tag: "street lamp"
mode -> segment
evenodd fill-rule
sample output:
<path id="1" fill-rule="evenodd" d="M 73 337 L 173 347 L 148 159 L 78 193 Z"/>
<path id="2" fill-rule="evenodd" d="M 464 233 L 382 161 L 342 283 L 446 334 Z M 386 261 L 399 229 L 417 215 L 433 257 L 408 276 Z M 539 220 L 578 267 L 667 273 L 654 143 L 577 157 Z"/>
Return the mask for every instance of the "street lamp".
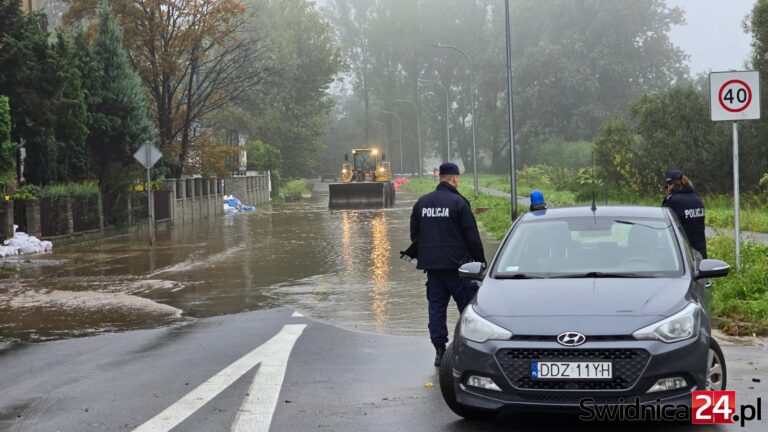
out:
<path id="1" fill-rule="evenodd" d="M 446 133 L 447 153 L 448 155 L 447 162 L 450 162 L 451 158 L 450 134 L 449 119 L 449 99 L 448 92 L 446 88 L 440 81 L 434 80 L 422 79 L 418 79 L 419 82 L 429 82 L 434 83 L 440 86 L 444 92 L 445 98 L 446 114 L 445 118 L 446 128 Z"/>
<path id="2" fill-rule="evenodd" d="M 400 116 L 396 113 L 389 111 L 382 110 L 381 113 L 385 114 L 389 114 L 394 115 L 398 122 L 400 153 L 400 174 L 403 175 L 403 160 L 402 137 L 402 122 Z"/>
<path id="3" fill-rule="evenodd" d="M 509 0 L 505 0 L 505 22 L 506 44 L 507 70 L 508 114 L 508 129 L 510 144 L 510 171 L 511 217 L 512 221 L 516 220 L 518 211 L 517 206 L 516 183 L 515 158 L 514 133 L 513 122 L 513 103 L 512 70 L 512 53 L 510 28 L 509 7 Z"/>
<path id="4" fill-rule="evenodd" d="M 472 122 L 472 138 L 473 154 L 474 194 L 476 200 L 479 193 L 477 165 L 477 157 L 476 138 L 475 125 L 476 121 L 474 96 L 473 77 L 473 70 L 471 61 L 465 52 L 455 46 L 439 44 L 430 44 L 437 48 L 446 48 L 455 50 L 463 55 L 468 64 L 469 70 L 469 86 L 471 110 Z"/>
<path id="5" fill-rule="evenodd" d="M 421 177 L 423 172 L 422 163 L 421 140 L 420 131 L 420 127 L 419 110 L 418 106 L 414 103 L 408 100 L 402 99 L 397 99 L 396 102 L 400 102 L 407 103 L 413 106 L 416 115 L 417 127 L 417 132 L 418 154 L 418 176 Z"/>

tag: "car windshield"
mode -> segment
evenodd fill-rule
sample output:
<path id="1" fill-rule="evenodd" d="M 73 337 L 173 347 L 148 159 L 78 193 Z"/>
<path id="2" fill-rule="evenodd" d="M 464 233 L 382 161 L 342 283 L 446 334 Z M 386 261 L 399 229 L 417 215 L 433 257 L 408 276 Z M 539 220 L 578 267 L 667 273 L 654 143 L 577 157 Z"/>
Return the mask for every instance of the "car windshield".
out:
<path id="1" fill-rule="evenodd" d="M 522 221 L 515 228 L 502 250 L 493 275 L 498 278 L 527 278 L 630 277 L 673 277 L 683 275 L 682 261 L 672 228 L 667 220 L 639 218 L 593 217 L 589 216 L 527 221 Z"/>

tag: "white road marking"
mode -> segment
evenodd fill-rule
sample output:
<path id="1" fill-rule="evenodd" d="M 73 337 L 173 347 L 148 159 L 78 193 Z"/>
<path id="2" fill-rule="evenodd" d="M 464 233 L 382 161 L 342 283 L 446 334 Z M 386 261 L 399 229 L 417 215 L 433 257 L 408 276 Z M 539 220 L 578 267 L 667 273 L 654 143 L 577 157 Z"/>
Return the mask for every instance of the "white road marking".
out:
<path id="1" fill-rule="evenodd" d="M 301 334 L 307 325 L 285 325 L 280 332 L 268 341 L 234 362 L 218 373 L 204 382 L 181 399 L 157 415 L 134 430 L 134 432 L 167 432 L 174 428 L 261 362 L 262 366 L 257 372 L 257 376 L 262 373 L 263 365 L 273 364 L 269 357 L 276 356 L 286 356 L 286 363 L 295 342 Z M 279 394 L 280 387 L 279 385 L 274 394 L 275 402 Z"/>
<path id="2" fill-rule="evenodd" d="M 268 432 L 282 386 L 289 358 L 294 344 L 304 326 L 302 325 L 294 338 L 285 338 L 264 350 L 264 359 L 249 389 L 248 394 L 236 416 L 230 432 Z"/>
<path id="3" fill-rule="evenodd" d="M 294 311 L 294 312 L 291 317 L 294 318 L 304 317 L 306 316 L 297 311 Z"/>

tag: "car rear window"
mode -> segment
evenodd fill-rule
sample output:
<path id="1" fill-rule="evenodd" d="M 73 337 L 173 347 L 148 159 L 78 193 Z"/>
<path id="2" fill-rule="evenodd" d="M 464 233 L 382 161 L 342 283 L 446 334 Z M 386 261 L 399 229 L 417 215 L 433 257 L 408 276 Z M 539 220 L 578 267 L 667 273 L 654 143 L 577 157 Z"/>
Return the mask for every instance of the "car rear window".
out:
<path id="1" fill-rule="evenodd" d="M 593 273 L 609 274 L 621 274 L 627 277 L 672 277 L 682 275 L 683 271 L 681 255 L 672 229 L 668 221 L 657 219 L 602 217 L 572 217 L 568 218 L 525 221 L 517 225 L 504 245 L 495 269 L 495 275 L 508 276 L 521 275 L 547 277 Z"/>

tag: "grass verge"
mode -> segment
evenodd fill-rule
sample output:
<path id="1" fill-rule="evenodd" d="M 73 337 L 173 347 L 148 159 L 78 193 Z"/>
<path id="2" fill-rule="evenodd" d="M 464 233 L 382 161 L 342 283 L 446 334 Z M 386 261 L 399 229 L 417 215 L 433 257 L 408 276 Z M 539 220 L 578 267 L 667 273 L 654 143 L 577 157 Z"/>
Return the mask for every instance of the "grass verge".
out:
<path id="1" fill-rule="evenodd" d="M 723 328 L 726 333 L 736 335 L 768 335 L 768 246 L 749 240 L 742 242 L 741 255 L 742 269 L 735 270 L 735 246 L 733 238 L 727 235 L 718 235 L 707 242 L 708 253 L 711 258 L 719 259 L 730 263 L 733 267 L 729 276 L 713 280 L 712 303 L 712 312 L 714 316 L 726 318 L 728 322 Z"/>

